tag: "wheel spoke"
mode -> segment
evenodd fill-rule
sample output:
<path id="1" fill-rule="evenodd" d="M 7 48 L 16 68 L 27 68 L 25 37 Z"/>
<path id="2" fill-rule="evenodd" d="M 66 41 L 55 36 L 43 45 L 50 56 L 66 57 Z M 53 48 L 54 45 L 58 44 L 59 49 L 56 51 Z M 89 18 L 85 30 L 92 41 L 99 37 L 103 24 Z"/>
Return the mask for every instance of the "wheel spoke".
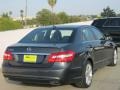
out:
<path id="1" fill-rule="evenodd" d="M 86 67 L 86 84 L 90 85 L 89 84 L 91 83 L 92 79 L 92 68 L 90 64 L 89 63 Z"/>
<path id="2" fill-rule="evenodd" d="M 117 55 L 117 51 L 115 49 L 114 54 L 114 64 L 117 64 L 117 60 L 118 56 Z"/>

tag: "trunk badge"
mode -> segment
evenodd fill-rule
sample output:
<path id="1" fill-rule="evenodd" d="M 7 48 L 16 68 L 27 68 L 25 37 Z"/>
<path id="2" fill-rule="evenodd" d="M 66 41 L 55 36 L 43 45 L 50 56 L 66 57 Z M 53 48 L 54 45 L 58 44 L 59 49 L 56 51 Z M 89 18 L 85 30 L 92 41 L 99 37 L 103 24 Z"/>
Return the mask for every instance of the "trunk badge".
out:
<path id="1" fill-rule="evenodd" d="M 27 51 L 31 52 L 33 50 L 29 47 L 28 46 Z"/>

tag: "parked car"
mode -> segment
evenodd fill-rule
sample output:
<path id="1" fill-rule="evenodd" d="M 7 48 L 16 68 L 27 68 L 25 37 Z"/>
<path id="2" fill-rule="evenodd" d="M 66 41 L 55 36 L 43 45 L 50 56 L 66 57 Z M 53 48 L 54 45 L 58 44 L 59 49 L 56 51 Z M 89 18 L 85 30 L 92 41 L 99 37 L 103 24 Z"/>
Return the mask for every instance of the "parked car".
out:
<path id="1" fill-rule="evenodd" d="M 113 40 L 119 47 L 120 45 L 120 17 L 108 17 L 110 18 L 98 19 L 94 20 L 94 23 L 93 21 L 92 25 L 100 29 L 104 34 L 108 36 L 109 34 L 110 38 L 111 36 Z"/>
<path id="2" fill-rule="evenodd" d="M 111 41 L 107 39 L 106 38 L 98 29 L 93 26 L 86 26 L 88 25 L 82 26 L 70 26 L 59 25 L 57 26 L 49 26 L 38 28 L 32 31 L 16 44 L 8 47 L 5 52 L 4 54 L 4 58 L 2 67 L 2 71 L 5 78 L 7 78 L 11 80 L 15 80 L 20 81 L 25 83 L 28 82 L 44 84 L 58 85 L 65 84 L 73 84 L 77 86 L 77 87 L 81 87 L 86 88 L 90 86 L 92 82 L 93 73 L 98 69 L 107 65 L 115 66 L 117 63 L 117 48 L 115 44 Z"/>

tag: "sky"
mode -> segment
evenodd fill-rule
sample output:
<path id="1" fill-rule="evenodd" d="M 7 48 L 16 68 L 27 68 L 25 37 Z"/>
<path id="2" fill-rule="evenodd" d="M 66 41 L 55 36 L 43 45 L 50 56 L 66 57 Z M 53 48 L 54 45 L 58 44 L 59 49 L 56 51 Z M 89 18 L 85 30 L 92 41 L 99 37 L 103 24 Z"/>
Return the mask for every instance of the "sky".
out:
<path id="1" fill-rule="evenodd" d="M 57 13 L 63 11 L 64 11 L 69 14 L 72 15 L 81 15 L 79 14 L 85 15 L 96 14 L 100 14 L 101 11 L 102 13 L 103 8 L 108 7 L 106 6 L 110 6 L 110 8 L 115 10 L 118 13 L 120 13 L 120 0 L 57 0 L 57 3 L 54 9 L 55 12 Z M 20 10 L 23 9 L 24 11 L 25 7 L 25 1 L 27 0 L 0 0 L 0 16 L 3 12 L 7 12 L 12 11 L 13 14 L 11 15 L 14 17 L 19 17 L 20 15 Z M 32 16 L 32 17 L 36 15 L 37 12 L 45 8 L 51 10 L 50 6 L 48 5 L 47 0 L 28 0 L 28 16 Z"/>

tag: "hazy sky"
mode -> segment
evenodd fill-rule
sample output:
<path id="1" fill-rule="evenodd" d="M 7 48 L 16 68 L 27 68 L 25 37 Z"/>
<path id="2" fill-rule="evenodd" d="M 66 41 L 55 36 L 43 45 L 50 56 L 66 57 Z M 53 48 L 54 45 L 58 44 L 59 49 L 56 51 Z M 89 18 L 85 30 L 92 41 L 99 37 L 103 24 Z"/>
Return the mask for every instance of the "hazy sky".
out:
<path id="1" fill-rule="evenodd" d="M 102 10 L 104 8 L 108 6 L 109 6 L 117 12 L 119 12 L 120 14 L 120 0 L 57 0 L 57 3 L 55 7 L 55 11 L 57 12 L 64 11 L 68 13 L 69 14 L 75 15 L 84 14 L 99 14 Z M 20 10 L 25 8 L 25 0 L 0 0 L 0 14 L 3 14 L 1 13 L 11 11 L 13 12 L 13 16 L 15 16 L 16 17 L 20 15 Z M 44 8 L 50 9 L 49 4 L 48 6 L 47 0 L 28 0 L 28 15 L 31 16 L 35 16 L 35 14 L 39 11 Z"/>

